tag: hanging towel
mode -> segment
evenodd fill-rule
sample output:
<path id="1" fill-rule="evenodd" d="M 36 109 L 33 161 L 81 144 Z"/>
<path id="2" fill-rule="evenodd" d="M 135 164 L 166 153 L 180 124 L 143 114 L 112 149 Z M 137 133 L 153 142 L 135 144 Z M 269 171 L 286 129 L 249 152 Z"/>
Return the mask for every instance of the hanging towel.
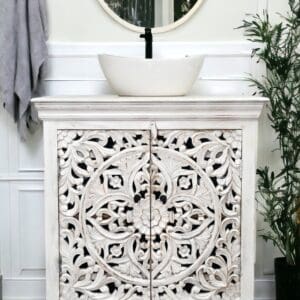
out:
<path id="1" fill-rule="evenodd" d="M 21 136 L 26 138 L 27 132 L 35 127 L 38 121 L 37 116 L 30 107 L 30 102 L 31 98 L 39 94 L 40 83 L 44 72 L 45 63 L 47 58 L 47 45 L 46 47 L 47 33 L 46 4 L 45 0 L 1 0 L 0 9 L 0 100 L 9 113 L 13 116 L 18 125 Z"/>

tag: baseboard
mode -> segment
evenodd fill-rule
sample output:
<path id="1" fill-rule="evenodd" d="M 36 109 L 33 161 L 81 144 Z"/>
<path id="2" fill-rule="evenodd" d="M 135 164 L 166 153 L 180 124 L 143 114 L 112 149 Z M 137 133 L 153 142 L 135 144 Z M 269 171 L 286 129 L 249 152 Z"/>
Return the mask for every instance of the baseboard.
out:
<path id="1" fill-rule="evenodd" d="M 257 278 L 255 282 L 255 300 L 274 300 L 275 298 L 275 284 L 274 279 L 271 275 L 270 277 L 262 278 Z"/>

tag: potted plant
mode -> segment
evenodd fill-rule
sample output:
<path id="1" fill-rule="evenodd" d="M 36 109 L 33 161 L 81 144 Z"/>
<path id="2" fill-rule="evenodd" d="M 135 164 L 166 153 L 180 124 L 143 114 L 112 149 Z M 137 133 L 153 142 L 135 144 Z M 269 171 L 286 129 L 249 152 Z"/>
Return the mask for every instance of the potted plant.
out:
<path id="1" fill-rule="evenodd" d="M 300 299 L 300 48 L 300 0 L 289 0 L 290 11 L 285 16 L 281 16 L 281 22 L 272 25 L 267 12 L 248 16 L 240 28 L 244 28 L 247 39 L 259 45 L 253 51 L 253 55 L 258 57 L 258 61 L 265 63 L 267 72 L 265 76 L 260 79 L 249 77 L 250 81 L 260 94 L 270 99 L 268 107 L 269 111 L 268 116 L 275 131 L 278 142 L 282 166 L 278 172 L 271 171 L 269 167 L 257 169 L 258 179 L 258 198 L 264 220 L 269 226 L 263 230 L 262 237 L 267 241 L 272 241 L 274 245 L 278 247 L 284 257 L 275 259 L 276 300 L 293 300 Z"/>

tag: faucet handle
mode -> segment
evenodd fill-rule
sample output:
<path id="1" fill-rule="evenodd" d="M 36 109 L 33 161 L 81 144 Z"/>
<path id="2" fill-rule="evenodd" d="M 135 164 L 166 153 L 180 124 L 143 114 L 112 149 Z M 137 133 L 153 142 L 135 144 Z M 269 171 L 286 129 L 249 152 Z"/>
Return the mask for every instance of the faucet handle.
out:
<path id="1" fill-rule="evenodd" d="M 140 34 L 140 38 L 147 38 L 152 37 L 152 29 L 148 27 L 145 28 L 145 33 L 144 34 Z"/>
<path id="2" fill-rule="evenodd" d="M 145 28 L 145 32 L 144 34 L 140 34 L 140 38 L 144 38 L 145 40 L 145 58 L 152 58 L 152 46 L 153 38 L 151 28 L 147 27 Z"/>

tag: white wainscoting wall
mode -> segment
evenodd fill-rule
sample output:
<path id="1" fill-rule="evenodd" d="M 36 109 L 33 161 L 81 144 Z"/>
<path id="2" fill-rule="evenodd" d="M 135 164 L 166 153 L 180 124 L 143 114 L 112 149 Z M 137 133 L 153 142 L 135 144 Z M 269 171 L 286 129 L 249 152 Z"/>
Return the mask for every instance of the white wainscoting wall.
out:
<path id="1" fill-rule="evenodd" d="M 0 265 L 3 276 L 3 300 L 44 300 L 45 275 L 44 268 L 44 239 L 43 166 L 42 127 L 25 142 L 20 140 L 16 126 L 6 112 L 1 107 L 0 112 L 0 193 L 1 197 L 0 206 Z M 141 43 L 116 43 L 76 44 L 49 43 L 49 52 L 48 71 L 45 81 L 45 93 L 49 95 L 87 95 L 112 93 L 96 60 L 98 53 L 107 53 L 120 55 L 143 56 L 145 46 Z M 249 83 L 245 80 L 248 72 L 260 76 L 264 69 L 251 58 L 251 48 L 254 46 L 246 42 L 178 43 L 167 43 L 159 42 L 154 45 L 155 56 L 172 56 L 190 54 L 205 54 L 204 66 L 192 93 L 223 95 L 244 95 L 252 93 Z M 256 299 L 265 300 L 274 299 L 273 261 L 274 252 L 273 248 L 258 238 L 257 246 Z M 270 156 L 270 150 L 273 146 L 272 142 L 273 138 L 265 114 L 261 119 L 260 130 L 259 163 L 271 163 L 276 164 L 276 157 Z M 258 218 L 258 228 L 262 225 Z"/>

